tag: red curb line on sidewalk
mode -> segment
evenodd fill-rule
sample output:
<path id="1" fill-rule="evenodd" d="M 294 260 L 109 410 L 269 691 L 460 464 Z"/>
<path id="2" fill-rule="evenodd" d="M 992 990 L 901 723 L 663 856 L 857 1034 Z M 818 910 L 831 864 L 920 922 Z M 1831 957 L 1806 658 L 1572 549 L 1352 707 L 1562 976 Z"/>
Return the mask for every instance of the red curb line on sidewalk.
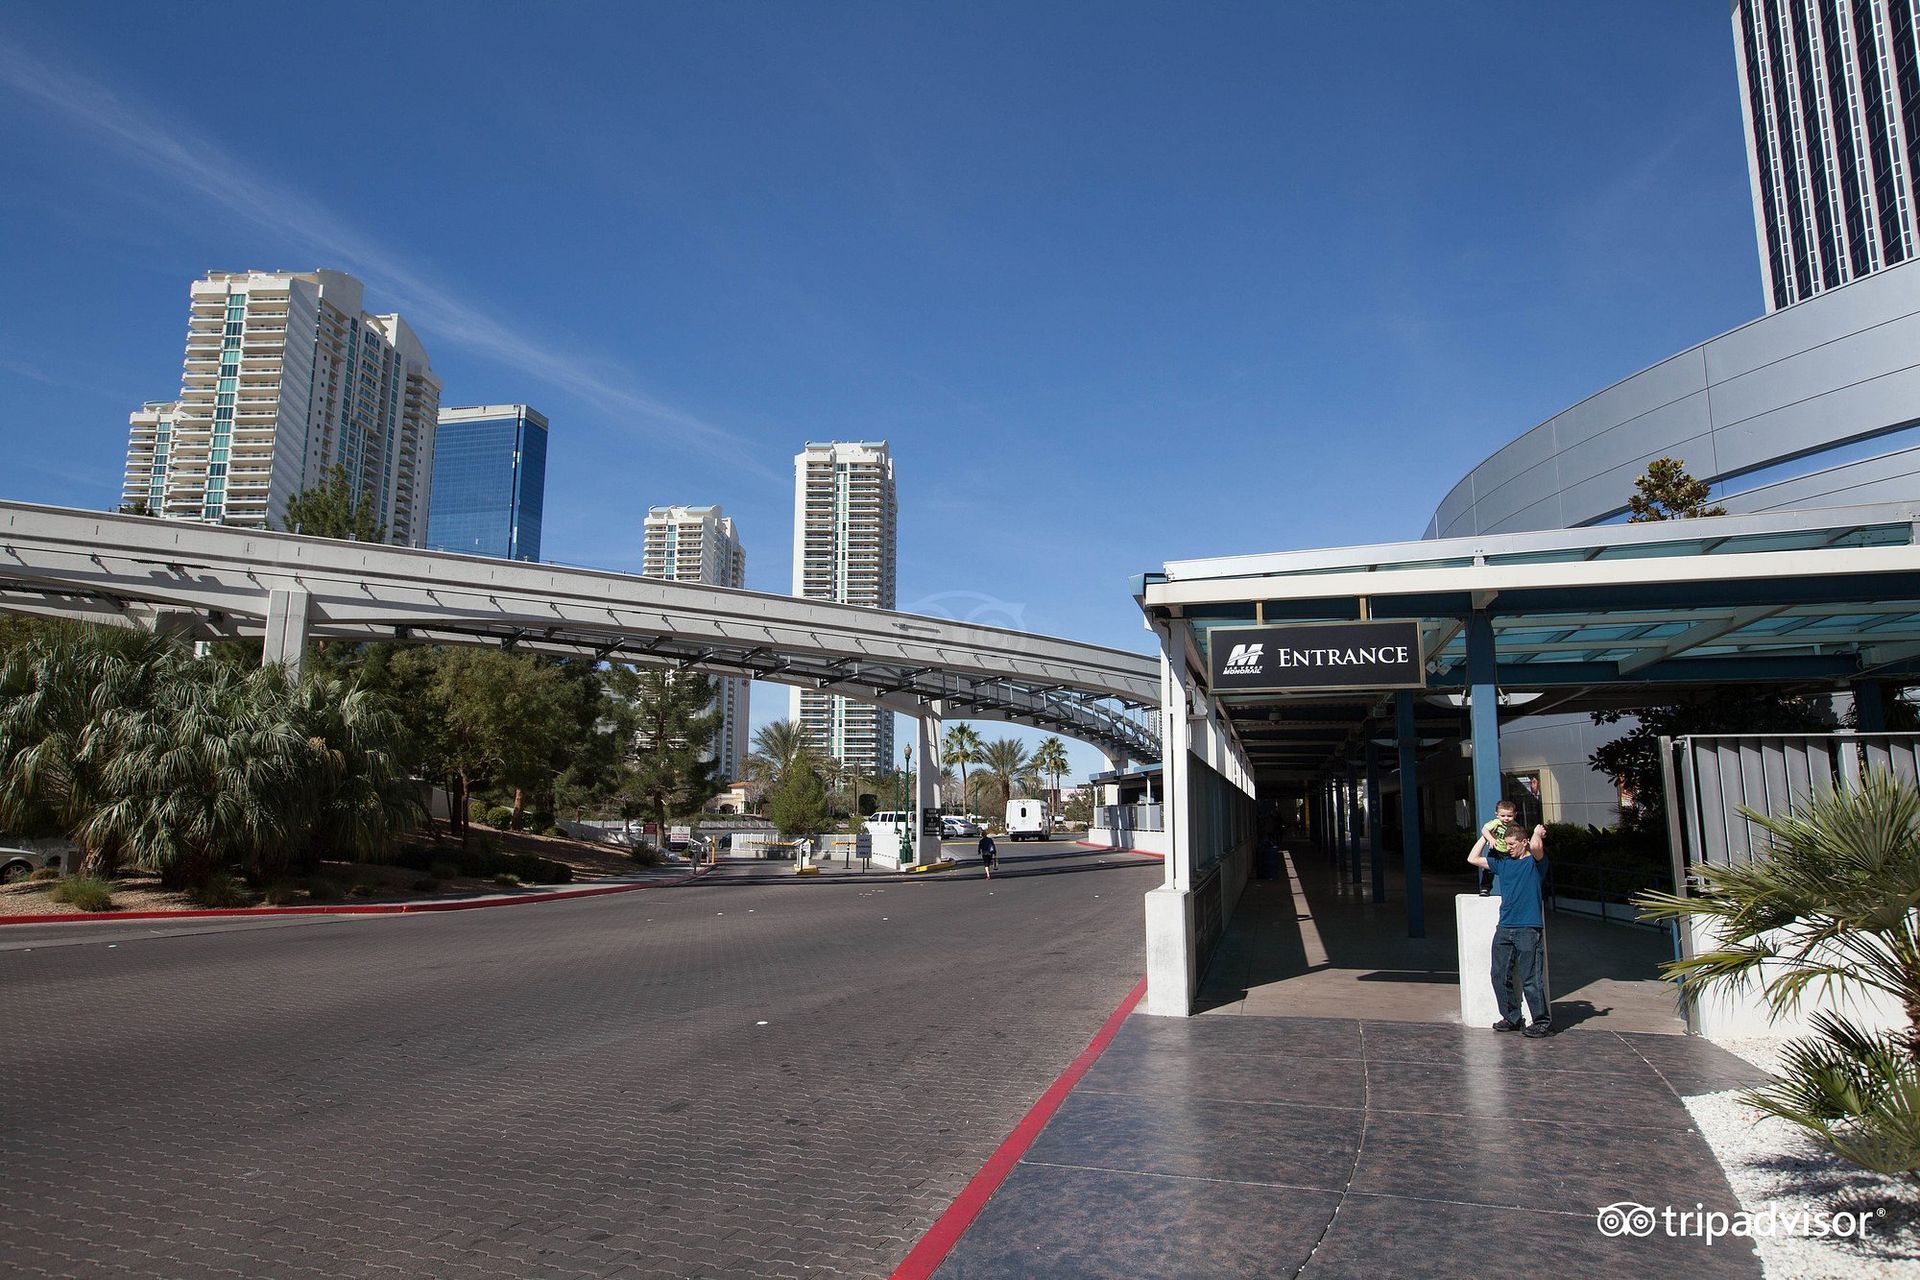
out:
<path id="1" fill-rule="evenodd" d="M 1073 841 L 1076 845 L 1113 852 L 1128 853 L 1164 861 L 1166 856 L 1162 853 L 1128 847 L 1110 846 L 1088 841 Z"/>
<path id="2" fill-rule="evenodd" d="M 706 874 L 695 871 L 677 880 L 592 887 L 569 891 L 550 891 L 516 897 L 378 904 L 133 911 L 0 916 L 0 926 L 57 923 L 90 923 L 140 920 L 293 915 L 367 915 L 457 911 L 594 897 L 638 890 L 683 885 Z"/>
<path id="3" fill-rule="evenodd" d="M 1146 993 L 1147 981 L 1143 976 L 1113 1012 L 1078 1057 L 1053 1082 L 892 1273 L 891 1280 L 927 1280 L 941 1264 L 1074 1087 L 1116 1035 L 1120 1026 Z"/>

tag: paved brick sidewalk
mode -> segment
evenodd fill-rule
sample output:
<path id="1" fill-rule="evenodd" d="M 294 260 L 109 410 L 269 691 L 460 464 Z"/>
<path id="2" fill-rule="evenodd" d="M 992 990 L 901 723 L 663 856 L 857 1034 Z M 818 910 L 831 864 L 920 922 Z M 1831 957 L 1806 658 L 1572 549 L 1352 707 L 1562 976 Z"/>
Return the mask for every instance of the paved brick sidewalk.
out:
<path id="1" fill-rule="evenodd" d="M 1608 1237 L 1597 1228 L 1597 1210 L 1620 1201 L 1731 1212 L 1740 1208 L 1681 1098 L 1764 1082 L 1761 1073 L 1710 1043 L 1687 1036 L 1615 1033 L 1583 1027 L 1538 1042 L 1450 1025 L 1222 1015 L 1179 1020 L 1136 1015 L 1128 1019 L 935 1272 L 937 1280 L 1029 1280 L 1127 1276 L 1179 1277 L 1432 1278 L 1682 1276 L 1695 1280 L 1758 1280 L 1761 1268 L 1748 1240 Z"/>
<path id="2" fill-rule="evenodd" d="M 1151 865 L 1096 874 L 864 886 L 698 886 L 513 910 L 184 931 L 158 937 L 109 926 L 98 942 L 0 950 L 0 1205 L 0 1272 L 68 1276 L 680 1276 L 885 1275 L 1138 979 L 1140 896 L 1161 874 Z"/>

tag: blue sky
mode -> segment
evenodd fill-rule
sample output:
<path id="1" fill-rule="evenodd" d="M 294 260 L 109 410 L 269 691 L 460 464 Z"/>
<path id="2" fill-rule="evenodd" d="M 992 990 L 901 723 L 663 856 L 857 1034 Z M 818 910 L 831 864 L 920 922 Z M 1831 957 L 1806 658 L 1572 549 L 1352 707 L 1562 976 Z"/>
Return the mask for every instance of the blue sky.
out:
<path id="1" fill-rule="evenodd" d="M 60 2 L 9 6 L 0 29 L 0 496 L 105 508 L 116 500 L 129 410 L 177 391 L 189 282 L 207 269 L 338 267 L 365 280 L 371 310 L 401 310 L 418 329 L 452 404 L 529 401 L 552 418 L 545 554 L 566 562 L 637 569 L 647 505 L 720 502 L 741 522 L 752 588 L 789 589 L 792 456 L 807 439 L 889 439 L 901 488 L 901 606 L 1146 649 L 1127 579 L 1170 558 L 1415 538 L 1448 486 L 1502 442 L 1600 387 L 1762 311 L 1727 7 L 1715 1 L 1581 4 L 383 4 L 167 6 Z M 755 723 L 784 714 L 783 692 L 756 686 Z"/>

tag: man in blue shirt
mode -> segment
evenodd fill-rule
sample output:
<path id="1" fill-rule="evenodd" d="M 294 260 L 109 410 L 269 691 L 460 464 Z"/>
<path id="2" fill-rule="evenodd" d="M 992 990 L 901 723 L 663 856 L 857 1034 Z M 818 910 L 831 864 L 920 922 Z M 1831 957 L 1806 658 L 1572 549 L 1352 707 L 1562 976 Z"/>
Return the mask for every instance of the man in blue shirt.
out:
<path id="1" fill-rule="evenodd" d="M 1485 826 L 1468 857 L 1471 864 L 1491 873 L 1502 902 L 1492 948 L 1492 979 L 1502 1018 L 1492 1028 L 1499 1033 L 1521 1029 L 1521 1012 L 1512 988 L 1516 963 L 1530 1019 L 1523 1034 L 1533 1039 L 1551 1034 L 1551 1013 L 1544 989 L 1544 923 L 1542 903 L 1542 875 L 1545 869 L 1544 826 L 1535 825 L 1529 838 L 1518 825 L 1516 805 L 1502 800 L 1496 807 L 1496 818 Z"/>

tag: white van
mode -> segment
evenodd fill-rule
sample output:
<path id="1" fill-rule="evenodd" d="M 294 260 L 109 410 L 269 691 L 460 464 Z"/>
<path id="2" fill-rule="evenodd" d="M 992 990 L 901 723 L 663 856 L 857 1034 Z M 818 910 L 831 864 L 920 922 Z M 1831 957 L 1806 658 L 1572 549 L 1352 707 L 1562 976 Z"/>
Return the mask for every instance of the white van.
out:
<path id="1" fill-rule="evenodd" d="M 898 848 L 901 833 L 904 828 L 911 836 L 911 814 L 905 811 L 879 811 L 867 817 L 864 822 L 864 831 L 875 843 L 875 848 L 883 848 L 890 852 Z"/>
<path id="2" fill-rule="evenodd" d="M 1005 828 L 1008 840 L 1036 839 L 1041 840 L 1049 839 L 1052 833 L 1051 809 L 1046 801 L 1034 799 L 1015 799 L 1007 804 Z"/>

